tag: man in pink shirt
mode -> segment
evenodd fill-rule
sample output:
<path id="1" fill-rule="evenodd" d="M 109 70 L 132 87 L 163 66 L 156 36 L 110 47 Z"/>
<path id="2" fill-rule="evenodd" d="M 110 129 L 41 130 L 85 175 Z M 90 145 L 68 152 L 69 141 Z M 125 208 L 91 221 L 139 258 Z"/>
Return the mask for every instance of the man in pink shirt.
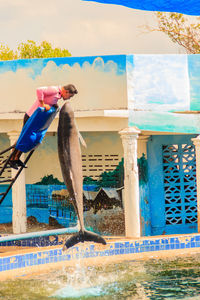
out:
<path id="1" fill-rule="evenodd" d="M 27 112 L 25 113 L 23 123 L 23 127 L 27 121 L 38 107 L 43 107 L 46 109 L 44 110 L 48 110 L 53 106 L 57 106 L 57 103 L 59 99 L 63 98 L 63 100 L 67 100 L 74 96 L 74 95 L 78 93 L 78 92 L 74 85 L 70 84 L 68 84 L 68 85 L 60 87 L 60 86 L 41 87 L 36 90 L 37 98 L 36 100 Z M 20 166 L 26 167 L 23 163 L 19 158 L 20 158 L 22 152 L 18 150 L 15 155 L 11 157 L 10 162 L 10 166 L 15 169 L 18 169 L 19 165 Z"/>

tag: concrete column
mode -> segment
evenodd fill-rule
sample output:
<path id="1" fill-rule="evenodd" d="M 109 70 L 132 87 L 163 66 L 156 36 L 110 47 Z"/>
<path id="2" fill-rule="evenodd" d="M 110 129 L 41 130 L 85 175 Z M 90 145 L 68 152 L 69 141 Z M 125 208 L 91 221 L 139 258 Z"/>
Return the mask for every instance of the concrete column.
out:
<path id="1" fill-rule="evenodd" d="M 137 154 L 138 158 L 142 157 L 143 154 L 145 154 L 145 158 L 147 158 L 147 143 L 150 136 L 146 135 L 140 135 L 138 139 L 138 141 Z"/>
<path id="2" fill-rule="evenodd" d="M 26 200 L 25 179 L 25 170 L 23 170 L 17 179 L 12 188 L 12 193 L 13 213 L 12 220 L 13 232 L 14 234 L 25 233 L 26 231 L 27 226 L 26 213 Z M 20 133 L 16 131 L 6 133 L 9 135 L 10 143 L 12 146 L 16 141 Z M 12 178 L 16 176 L 17 170 L 11 168 L 11 174 Z M 22 162 L 24 159 L 24 154 L 22 154 L 21 159 L 22 157 Z"/>
<path id="3" fill-rule="evenodd" d="M 200 136 L 196 136 L 198 137 L 191 139 L 194 145 L 195 145 L 196 159 L 196 173 L 197 191 L 197 216 L 198 232 L 200 232 Z"/>
<path id="4" fill-rule="evenodd" d="M 140 216 L 139 193 L 139 180 L 137 162 L 137 139 L 140 132 L 136 127 L 130 127 L 123 130 L 119 132 L 121 136 L 124 150 L 124 198 L 125 220 L 125 227 L 126 237 L 141 237 L 140 222 Z"/>

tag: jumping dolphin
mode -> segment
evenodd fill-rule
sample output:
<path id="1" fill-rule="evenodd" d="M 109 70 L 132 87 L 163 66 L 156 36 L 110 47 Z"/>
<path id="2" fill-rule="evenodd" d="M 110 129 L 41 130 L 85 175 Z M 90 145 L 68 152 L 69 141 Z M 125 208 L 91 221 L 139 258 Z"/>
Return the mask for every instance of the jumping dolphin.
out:
<path id="1" fill-rule="evenodd" d="M 68 101 L 62 107 L 59 114 L 58 135 L 58 152 L 60 164 L 64 181 L 69 193 L 69 195 L 73 203 L 73 205 L 78 217 L 80 229 L 78 233 L 68 238 L 65 243 L 63 250 L 67 249 L 80 242 L 91 241 L 99 243 L 106 244 L 106 242 L 100 235 L 87 231 L 84 226 L 83 209 L 83 183 L 82 166 L 81 151 L 79 141 L 79 133 L 75 122 L 73 109 Z"/>

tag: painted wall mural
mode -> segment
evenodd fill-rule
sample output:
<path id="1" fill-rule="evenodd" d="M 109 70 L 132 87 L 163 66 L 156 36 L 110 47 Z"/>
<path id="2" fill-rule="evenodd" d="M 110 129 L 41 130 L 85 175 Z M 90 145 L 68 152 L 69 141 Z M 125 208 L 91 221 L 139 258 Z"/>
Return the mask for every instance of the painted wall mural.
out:
<path id="1" fill-rule="evenodd" d="M 134 71 L 132 74 L 132 79 L 134 87 L 131 95 L 129 95 L 129 101 L 134 100 L 134 109 L 140 110 L 157 111 L 166 111 L 189 110 L 190 106 L 189 83 L 188 77 L 187 56 L 185 55 L 134 55 L 133 60 L 133 65 Z"/>
<path id="2" fill-rule="evenodd" d="M 199 69 L 200 59 L 200 55 L 134 55 L 132 58 L 132 64 L 129 56 L 128 61 L 127 75 L 128 81 L 128 101 L 130 109 L 129 125 L 137 127 L 142 130 L 158 131 L 163 132 L 196 133 L 200 133 L 200 115 L 191 112 L 200 110 L 199 98 L 200 82 L 200 74 Z"/>
<path id="3" fill-rule="evenodd" d="M 199 68 L 200 62 L 200 55 L 137 55 L 119 55 L 84 57 L 73 57 L 45 59 L 32 59 L 0 62 L 0 87 L 2 100 L 1 102 L 0 113 L 13 112 L 25 112 L 35 100 L 35 91 L 38 86 L 51 85 L 62 85 L 71 82 L 77 86 L 79 93 L 72 102 L 75 110 L 81 110 L 85 111 L 94 110 L 110 110 L 129 109 L 129 126 L 136 126 L 142 130 L 159 131 L 185 133 L 200 133 L 200 115 L 196 114 L 187 114 L 188 111 L 199 110 L 200 74 Z M 188 122 L 184 122 L 187 117 Z"/>
<path id="4" fill-rule="evenodd" d="M 36 88 L 40 86 L 55 85 L 64 85 L 70 83 L 75 84 L 79 92 L 73 104 L 76 110 L 108 109 L 119 108 L 127 108 L 126 83 L 126 55 L 121 55 L 117 56 L 89 57 L 73 57 L 46 59 L 32 59 L 0 62 L 0 83 L 1 97 L 5 100 L 1 102 L 0 112 L 25 112 L 35 100 L 36 96 Z M 8 91 L 13 91 L 13 93 L 8 93 Z"/>

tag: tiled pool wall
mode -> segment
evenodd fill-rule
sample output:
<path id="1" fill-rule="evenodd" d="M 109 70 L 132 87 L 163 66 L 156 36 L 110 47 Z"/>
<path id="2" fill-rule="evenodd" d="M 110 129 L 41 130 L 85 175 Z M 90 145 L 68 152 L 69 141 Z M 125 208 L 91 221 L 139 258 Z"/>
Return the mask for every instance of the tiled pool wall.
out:
<path id="1" fill-rule="evenodd" d="M 19 270 L 23 268 L 27 269 L 33 266 L 48 266 L 48 264 L 54 264 L 60 262 L 76 262 L 76 260 L 80 259 L 111 257 L 121 256 L 123 259 L 123 255 L 129 254 L 150 252 L 192 248 L 200 247 L 200 235 L 199 234 L 191 235 L 183 235 L 160 237 L 155 237 L 140 239 L 122 239 L 114 240 L 113 238 L 107 239 L 107 245 L 91 244 L 90 243 L 80 244 L 64 252 L 62 250 L 63 237 L 54 237 L 53 242 L 51 237 L 35 238 L 31 240 L 17 241 L 17 245 L 35 247 L 37 248 L 31 248 L 22 253 L 9 252 L 0 254 L 0 274 L 9 271 Z M 2 242 L 0 245 L 0 252 L 1 252 L 1 247 L 16 246 L 16 242 Z M 45 249 L 39 247 L 47 247 Z"/>

